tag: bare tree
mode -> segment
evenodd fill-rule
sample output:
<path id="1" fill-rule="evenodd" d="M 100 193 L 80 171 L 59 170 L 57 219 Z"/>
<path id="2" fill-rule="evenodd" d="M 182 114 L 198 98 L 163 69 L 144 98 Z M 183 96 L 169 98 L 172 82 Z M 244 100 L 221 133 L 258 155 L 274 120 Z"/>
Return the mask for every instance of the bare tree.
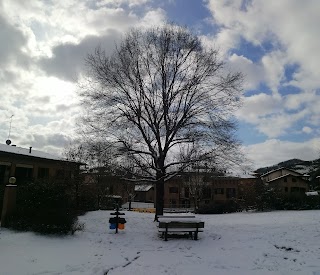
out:
<path id="1" fill-rule="evenodd" d="M 188 191 L 190 196 L 193 200 L 194 207 L 195 213 L 199 206 L 199 202 L 202 200 L 204 189 L 209 185 L 204 181 L 204 177 L 205 177 L 202 173 L 198 172 L 193 173 L 189 172 L 187 175 L 186 181 L 184 183 L 185 188 L 188 188 Z"/>
<path id="2" fill-rule="evenodd" d="M 184 187 L 188 189 L 189 196 L 193 199 L 193 203 L 195 212 L 196 212 L 202 199 L 211 199 L 211 187 L 212 183 L 211 181 L 212 177 L 221 176 L 225 175 L 225 167 L 219 166 L 214 162 L 208 162 L 198 161 L 191 166 L 187 168 L 184 174 Z M 204 197 L 207 195 L 208 197 Z"/>
<path id="3" fill-rule="evenodd" d="M 96 141 L 88 140 L 79 140 L 71 144 L 65 149 L 64 153 L 65 157 L 69 160 L 80 162 L 86 164 L 87 169 L 83 173 L 83 177 L 87 175 L 86 183 L 83 178 L 80 186 L 78 180 L 76 187 L 77 201 L 79 200 L 78 197 L 80 193 L 88 193 L 88 190 L 78 190 L 85 187 L 83 186 L 90 183 L 94 189 L 94 194 L 96 197 L 96 201 L 98 208 L 100 208 L 102 199 L 109 195 L 111 185 L 117 180 L 116 175 L 115 177 L 116 172 L 113 164 L 112 157 L 114 149 L 111 143 L 107 142 Z"/>
<path id="4" fill-rule="evenodd" d="M 89 134 L 121 143 L 121 153 L 132 159 L 142 179 L 156 184 L 156 216 L 163 214 L 164 182 L 195 162 L 208 159 L 218 161 L 222 159 L 232 161 L 239 145 L 234 135 L 235 124 L 231 114 L 239 106 L 242 78 L 241 73 L 232 73 L 227 71 L 216 49 L 205 48 L 198 37 L 186 29 L 175 25 L 166 25 L 161 27 L 151 28 L 143 31 L 135 29 L 129 32 L 111 55 L 107 57 L 104 51 L 99 48 L 87 56 L 88 74 L 88 82 L 83 87 L 81 94 L 86 111 L 83 116 L 83 124 Z"/>
<path id="5" fill-rule="evenodd" d="M 128 201 L 128 209 L 130 212 L 132 206 L 132 202 L 136 196 L 135 191 L 135 184 L 126 179 L 124 179 L 121 184 L 123 189 L 126 194 Z"/>

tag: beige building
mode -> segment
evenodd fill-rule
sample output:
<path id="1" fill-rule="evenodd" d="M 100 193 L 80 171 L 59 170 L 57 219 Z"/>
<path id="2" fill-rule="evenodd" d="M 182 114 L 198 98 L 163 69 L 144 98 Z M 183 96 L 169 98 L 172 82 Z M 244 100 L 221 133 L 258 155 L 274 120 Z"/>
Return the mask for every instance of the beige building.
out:
<path id="1" fill-rule="evenodd" d="M 178 207 L 186 208 L 193 207 L 195 203 L 195 199 L 198 195 L 199 204 L 208 204 L 213 202 L 218 203 L 224 203 L 231 201 L 238 200 L 242 193 L 246 191 L 246 187 L 254 185 L 257 179 L 252 177 L 248 178 L 242 178 L 238 176 L 218 176 L 214 174 L 203 176 L 202 182 L 197 182 L 199 179 L 194 183 L 199 185 L 199 189 L 192 187 L 187 182 L 186 175 L 179 176 L 165 183 L 164 198 L 164 204 L 165 208 Z M 197 195 L 197 191 L 201 193 Z"/>
<path id="2" fill-rule="evenodd" d="M 309 191 L 309 182 L 306 176 L 302 174 L 287 168 L 280 168 L 266 173 L 261 176 L 263 183 L 278 192 L 283 193 L 304 193 Z"/>

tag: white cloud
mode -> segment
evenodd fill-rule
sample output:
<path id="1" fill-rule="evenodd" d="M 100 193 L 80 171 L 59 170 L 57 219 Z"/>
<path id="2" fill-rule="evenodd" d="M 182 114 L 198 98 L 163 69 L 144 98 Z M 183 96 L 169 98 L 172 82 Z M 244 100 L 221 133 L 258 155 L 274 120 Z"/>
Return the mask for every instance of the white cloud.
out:
<path id="1" fill-rule="evenodd" d="M 309 134 L 312 133 L 313 130 L 309 127 L 308 126 L 304 126 L 302 129 L 302 132 Z"/>
<path id="2" fill-rule="evenodd" d="M 282 52 L 282 57 L 276 62 L 278 57 L 274 59 L 271 72 L 276 73 L 280 81 L 283 69 L 283 60 L 289 63 L 300 65 L 300 71 L 294 75 L 293 83 L 301 88 L 312 89 L 318 88 L 320 84 L 320 79 L 318 71 L 318 67 L 320 58 L 320 40 L 318 39 L 320 32 L 318 26 L 320 21 L 318 15 L 319 5 L 319 1 L 280 0 L 275 2 L 265 1 L 247 1 L 246 7 L 242 7 L 243 1 L 239 0 L 222 1 L 218 0 L 208 0 L 208 7 L 211 11 L 215 21 L 221 27 L 220 34 L 224 33 L 228 33 L 232 30 L 245 39 L 255 45 L 261 45 L 265 42 L 275 45 L 276 53 L 280 48 Z M 229 41 L 226 46 L 238 43 L 240 40 L 236 35 L 233 39 L 234 43 Z"/>
<path id="3" fill-rule="evenodd" d="M 236 114 L 239 119 L 248 123 L 255 125 L 258 131 L 270 138 L 275 138 L 287 134 L 289 131 L 294 132 L 294 125 L 300 121 L 308 120 L 308 123 L 318 123 L 316 117 L 320 115 L 320 111 L 317 107 L 320 101 L 320 96 L 314 92 L 312 93 L 301 93 L 282 97 L 278 94 L 269 95 L 262 93 L 246 97 L 243 100 L 244 102 L 242 107 Z M 288 110 L 292 111 L 289 113 L 286 111 Z M 314 117 L 311 121 L 310 117 Z"/>
<path id="4" fill-rule="evenodd" d="M 257 125 L 257 129 L 262 133 L 266 135 L 269 138 L 275 138 L 283 135 L 288 133 L 288 131 L 294 124 L 302 119 L 306 116 L 307 111 L 303 111 L 293 114 L 279 113 L 281 114 L 274 114 L 269 117 L 264 117 L 260 119 Z"/>
<path id="5" fill-rule="evenodd" d="M 279 96 L 275 95 L 268 95 L 264 93 L 260 93 L 258 94 L 246 97 L 243 100 L 243 105 L 241 109 L 237 113 L 237 117 L 249 123 L 258 123 L 261 118 L 274 114 L 280 113 L 282 109 L 282 100 Z"/>
<path id="6" fill-rule="evenodd" d="M 62 1 L 20 0 L 4 0 L 0 5 L 0 40 L 8 42 L 0 44 L 0 139 L 5 140 L 8 134 L 9 117 L 13 114 L 12 137 L 17 145 L 33 146 L 38 149 L 54 151 L 59 149 L 72 135 L 79 109 L 75 83 L 84 68 L 84 57 L 99 45 L 109 53 L 114 49 L 114 45 L 129 28 L 136 27 L 143 28 L 161 24 L 167 19 L 166 8 L 175 8 L 174 4 L 166 7 L 167 2 L 148 0 L 103 0 L 99 1 L 75 0 Z M 230 69 L 241 70 L 246 76 L 244 89 L 254 91 L 254 95 L 245 92 L 244 105 L 236 114 L 239 119 L 253 125 L 260 132 L 272 139 L 293 132 L 310 136 L 320 135 L 320 107 L 320 96 L 318 91 L 320 86 L 319 64 L 320 56 L 318 1 L 282 0 L 272 1 L 209 0 L 205 1 L 213 14 L 212 20 L 206 20 L 215 23 L 216 36 L 200 36 L 205 45 L 220 47 L 222 55 Z M 305 156 L 315 156 L 310 141 L 303 143 L 292 143 L 274 139 L 248 148 L 261 150 L 271 162 L 272 154 L 261 148 L 265 146 L 269 149 L 278 144 L 281 148 L 282 155 L 274 154 L 276 160 L 283 161 L 291 154 L 300 154 L 301 147 L 306 146 Z M 230 49 L 237 49 L 243 41 L 254 44 L 258 50 L 270 47 L 258 60 L 251 57 L 251 53 L 235 55 Z M 285 87 L 289 89 L 291 85 L 301 88 L 300 92 L 281 94 L 281 88 Z M 285 74 L 286 66 L 297 66 L 291 77 Z M 250 151 L 256 157 L 256 161 L 265 161 L 264 157 Z M 285 150 L 285 145 L 292 149 L 290 154 Z M 167 18 L 177 22 L 179 18 Z M 294 145 L 300 150 L 295 151 Z"/>
<path id="7" fill-rule="evenodd" d="M 244 147 L 244 151 L 255 166 L 255 168 L 271 166 L 283 161 L 294 158 L 298 158 L 304 160 L 311 160 L 315 159 L 319 157 L 320 145 L 320 138 L 314 138 L 316 139 L 311 139 L 304 142 L 295 142 L 283 141 L 276 139 L 269 139 L 262 143 L 249 145 Z"/>
<path id="8" fill-rule="evenodd" d="M 97 1 L 97 5 L 100 6 L 106 5 L 116 7 L 118 7 L 125 4 L 130 6 L 131 7 L 143 5 L 151 1 L 152 0 L 103 0 L 101 1 Z"/>
<path id="9" fill-rule="evenodd" d="M 142 27 L 151 27 L 159 25 L 161 25 L 166 22 L 166 14 L 164 10 L 160 8 L 153 10 L 147 12 L 143 18 L 140 21 L 137 26 Z"/>
<path id="10" fill-rule="evenodd" d="M 1 41 L 8 41 L 0 45 L 0 78 L 1 82 L 0 93 L 2 97 L 0 104 L 0 137 L 4 142 L 8 134 L 8 121 L 13 113 L 11 137 L 14 143 L 18 145 L 30 145 L 40 149 L 59 150 L 65 142 L 69 142 L 75 128 L 75 121 L 79 113 L 78 99 L 76 92 L 77 87 L 75 83 L 84 68 L 84 58 L 99 45 L 110 52 L 114 49 L 115 44 L 128 29 L 134 26 L 157 24 L 165 19 L 165 12 L 161 9 L 152 9 L 146 6 L 139 10 L 139 17 L 135 12 L 135 8 L 148 3 L 148 0 L 123 0 L 110 3 L 101 1 L 96 3 L 83 0 L 57 1 L 50 2 L 36 1 L 11 1 L 5 0 L 0 8 L 1 13 L 0 20 L 1 25 L 0 34 Z"/>
<path id="11" fill-rule="evenodd" d="M 272 92 L 272 96 L 264 93 L 268 91 L 260 90 L 258 94 L 244 98 L 244 106 L 236 113 L 239 119 L 251 124 L 260 132 L 271 138 L 275 138 L 293 133 L 315 134 L 317 132 L 307 126 L 303 127 L 299 124 L 319 125 L 320 113 L 319 109 L 320 98 L 316 91 L 320 86 L 320 74 L 318 69 L 320 57 L 320 42 L 318 38 L 320 34 L 318 26 L 320 22 L 317 12 L 320 7 L 318 1 L 280 0 L 275 2 L 254 0 L 250 1 L 232 0 L 228 1 L 208 0 L 207 5 L 212 14 L 214 22 L 220 27 L 218 36 L 209 42 L 216 43 L 220 39 L 227 60 L 231 67 L 241 71 L 246 75 L 245 89 L 253 90 L 259 88 L 259 84 L 264 83 Z M 230 50 L 239 48 L 243 41 L 251 43 L 261 49 L 262 56 L 256 61 L 250 60 L 250 53 L 245 51 L 246 55 L 240 56 L 233 54 L 228 57 Z M 286 74 L 286 67 L 296 67 L 291 76 Z M 290 85 L 300 88 L 301 92 L 290 93 Z M 262 49 L 267 50 L 264 54 Z"/>
<path id="12" fill-rule="evenodd" d="M 256 89 L 263 80 L 264 80 L 265 76 L 264 68 L 259 64 L 255 64 L 254 62 L 243 56 L 239 56 L 235 54 L 232 54 L 229 58 L 228 62 L 228 66 L 233 70 L 241 72 L 244 74 L 244 78 L 245 80 L 244 85 L 244 89 L 247 90 L 252 90 Z"/>

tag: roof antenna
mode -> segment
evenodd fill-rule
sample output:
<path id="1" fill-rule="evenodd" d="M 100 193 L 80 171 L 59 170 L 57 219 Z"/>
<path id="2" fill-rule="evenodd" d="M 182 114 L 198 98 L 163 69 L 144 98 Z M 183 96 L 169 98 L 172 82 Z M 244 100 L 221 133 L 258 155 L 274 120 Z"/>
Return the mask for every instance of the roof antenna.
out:
<path id="1" fill-rule="evenodd" d="M 9 145 L 11 144 L 10 136 L 11 132 L 12 121 L 12 117 L 15 115 L 11 115 L 10 120 L 9 130 L 8 137 L 6 141 L 6 144 Z"/>

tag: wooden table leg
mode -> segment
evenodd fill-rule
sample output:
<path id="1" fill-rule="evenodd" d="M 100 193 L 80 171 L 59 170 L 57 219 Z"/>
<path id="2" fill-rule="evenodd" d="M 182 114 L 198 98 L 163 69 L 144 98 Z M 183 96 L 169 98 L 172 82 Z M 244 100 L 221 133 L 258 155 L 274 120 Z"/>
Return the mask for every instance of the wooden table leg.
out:
<path id="1" fill-rule="evenodd" d="M 167 238 L 168 228 L 168 224 L 166 224 L 165 238 L 165 241 L 169 240 Z"/>

